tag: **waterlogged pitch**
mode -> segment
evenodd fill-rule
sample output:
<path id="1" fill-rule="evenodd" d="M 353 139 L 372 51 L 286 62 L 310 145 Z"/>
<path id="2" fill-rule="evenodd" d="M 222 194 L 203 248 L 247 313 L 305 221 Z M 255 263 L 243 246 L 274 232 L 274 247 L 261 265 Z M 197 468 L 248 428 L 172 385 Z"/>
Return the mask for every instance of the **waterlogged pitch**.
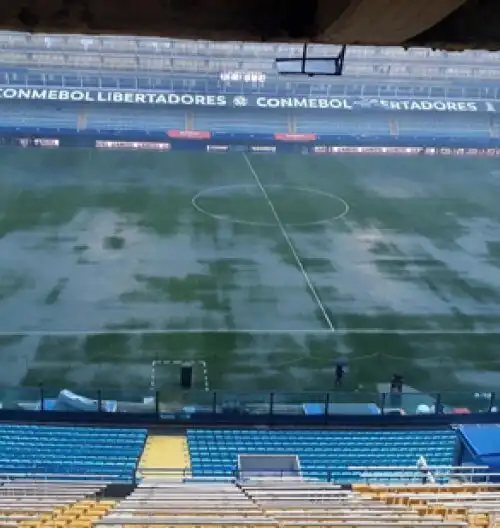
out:
<path id="1" fill-rule="evenodd" d="M 66 149 L 46 150 L 0 150 L 0 386 L 84 387 L 147 389 L 151 385 L 152 361 L 195 360 L 195 386 L 234 391 L 265 390 L 331 390 L 334 361 L 343 354 L 349 359 L 349 369 L 344 388 L 370 390 L 397 371 L 418 390 L 489 391 L 499 385 L 500 369 L 500 162 L 494 159 L 285 156 L 260 156 Z M 168 363 L 156 368 L 154 384 L 162 389 L 178 385 L 177 370 Z"/>

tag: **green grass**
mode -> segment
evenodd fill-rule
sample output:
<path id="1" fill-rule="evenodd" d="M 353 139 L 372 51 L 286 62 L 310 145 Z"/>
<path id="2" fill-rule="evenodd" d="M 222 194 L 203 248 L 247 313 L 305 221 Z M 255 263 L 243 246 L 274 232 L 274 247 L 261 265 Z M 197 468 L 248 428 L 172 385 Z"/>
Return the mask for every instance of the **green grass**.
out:
<path id="1" fill-rule="evenodd" d="M 500 299 L 500 211 L 497 198 L 500 185 L 489 173 L 499 169 L 497 160 L 364 157 L 253 156 L 249 159 L 274 208 L 273 212 L 242 155 L 213 156 L 191 153 L 96 152 L 77 149 L 29 150 L 1 149 L 0 154 L 0 300 L 1 321 L 0 350 L 15 362 L 17 348 L 24 354 L 17 367 L 22 376 L 0 375 L 0 385 L 63 387 L 143 394 L 149 388 L 152 360 L 204 360 L 207 364 L 211 388 L 232 392 L 283 390 L 290 392 L 331 390 L 335 358 L 346 355 L 350 364 L 343 391 L 355 391 L 360 401 L 398 370 L 418 390 L 493 391 L 500 380 L 500 331 L 498 306 Z M 178 371 L 169 367 L 157 382 L 168 400 L 190 401 L 177 387 Z M 349 205 L 349 212 L 339 220 L 326 222 L 343 212 L 342 199 Z M 318 299 L 337 332 L 330 332 Z M 204 388 L 198 373 L 195 388 Z M 276 223 L 275 212 L 287 234 Z M 348 397 L 337 392 L 337 401 Z"/>

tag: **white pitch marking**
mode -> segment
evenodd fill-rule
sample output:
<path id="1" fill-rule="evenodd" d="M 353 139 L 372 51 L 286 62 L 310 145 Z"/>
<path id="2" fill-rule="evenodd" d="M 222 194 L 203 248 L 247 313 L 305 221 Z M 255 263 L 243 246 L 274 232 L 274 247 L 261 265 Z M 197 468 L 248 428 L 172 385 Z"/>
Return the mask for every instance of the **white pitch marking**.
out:
<path id="1" fill-rule="evenodd" d="M 246 220 L 242 220 L 211 212 L 200 206 L 198 202 L 200 198 L 212 194 L 216 195 L 218 191 L 224 191 L 230 189 L 241 189 L 255 187 L 250 184 L 232 184 L 230 185 L 212 187 L 198 192 L 191 200 L 192 206 L 201 213 L 216 220 L 251 226 L 264 227 L 276 227 L 275 223 Z M 343 211 L 337 215 L 326 219 L 309 222 L 299 223 L 287 223 L 287 227 L 309 227 L 330 224 L 345 217 L 349 213 L 350 207 L 348 203 L 342 198 L 336 195 L 320 190 L 311 188 L 281 185 L 268 185 L 267 188 L 292 190 L 324 196 L 341 203 L 343 207 Z"/>
<path id="2" fill-rule="evenodd" d="M 276 223 L 289 247 L 291 253 L 295 260 L 298 267 L 302 274 L 307 285 L 321 312 L 330 331 L 331 332 L 335 332 L 335 328 L 307 272 L 304 267 L 300 258 L 273 204 L 256 171 L 245 153 L 242 154 L 254 178 L 256 183 L 260 189 L 275 219 Z"/>
<path id="3" fill-rule="evenodd" d="M 20 330 L 0 331 L 0 337 L 78 337 L 108 335 L 127 335 L 134 336 L 147 335 L 196 334 L 229 334 L 268 335 L 331 335 L 332 331 L 326 328 L 320 329 L 260 329 L 254 328 L 244 329 L 238 328 L 234 329 L 226 328 L 178 328 L 168 329 L 148 329 L 144 330 L 134 329 L 128 330 L 124 329 L 116 330 L 109 329 L 83 330 L 60 330 L 46 331 L 38 330 L 24 331 Z M 335 333 L 339 335 L 354 335 L 358 334 L 375 335 L 464 335 L 500 335 L 500 328 L 491 330 L 485 329 L 464 330 L 456 329 L 395 329 L 373 328 L 336 328 Z"/>

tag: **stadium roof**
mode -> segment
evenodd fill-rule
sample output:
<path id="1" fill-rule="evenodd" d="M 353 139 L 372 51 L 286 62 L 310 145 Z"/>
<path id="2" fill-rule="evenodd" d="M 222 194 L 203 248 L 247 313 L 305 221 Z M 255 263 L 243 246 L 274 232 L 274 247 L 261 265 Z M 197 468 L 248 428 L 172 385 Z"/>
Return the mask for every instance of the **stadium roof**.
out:
<path id="1" fill-rule="evenodd" d="M 103 34 L 130 34 L 186 38 L 201 38 L 213 40 L 270 41 L 308 41 L 343 44 L 423 46 L 451 49 L 480 48 L 494 50 L 500 49 L 500 2 L 495 0 L 239 0 L 12 0 L 0 2 L 0 28 L 9 30 Z"/>

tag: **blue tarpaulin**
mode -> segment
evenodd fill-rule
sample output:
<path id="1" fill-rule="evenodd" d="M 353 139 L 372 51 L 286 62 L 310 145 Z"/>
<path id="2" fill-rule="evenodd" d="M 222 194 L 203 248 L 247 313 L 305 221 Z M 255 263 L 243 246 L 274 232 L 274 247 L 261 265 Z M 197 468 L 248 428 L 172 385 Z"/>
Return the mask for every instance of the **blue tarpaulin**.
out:
<path id="1" fill-rule="evenodd" d="M 474 425 L 463 425 L 458 428 L 458 437 L 461 442 L 459 460 L 459 465 L 472 465 L 485 466 L 488 468 L 485 472 L 497 474 L 500 473 L 500 424 L 478 424 Z M 491 475 L 491 481 L 499 481 L 498 477 Z"/>
<path id="2" fill-rule="evenodd" d="M 337 404 L 333 403 L 328 405 L 328 414 L 360 415 L 377 415 L 381 413 L 379 409 L 374 403 L 353 403 Z M 325 414 L 325 404 L 317 403 L 305 403 L 303 407 L 305 415 L 321 415 Z"/>
<path id="3" fill-rule="evenodd" d="M 500 424 L 477 424 L 475 425 L 462 425 L 459 429 L 460 434 L 474 454 L 479 457 L 487 456 L 500 455 Z"/>

